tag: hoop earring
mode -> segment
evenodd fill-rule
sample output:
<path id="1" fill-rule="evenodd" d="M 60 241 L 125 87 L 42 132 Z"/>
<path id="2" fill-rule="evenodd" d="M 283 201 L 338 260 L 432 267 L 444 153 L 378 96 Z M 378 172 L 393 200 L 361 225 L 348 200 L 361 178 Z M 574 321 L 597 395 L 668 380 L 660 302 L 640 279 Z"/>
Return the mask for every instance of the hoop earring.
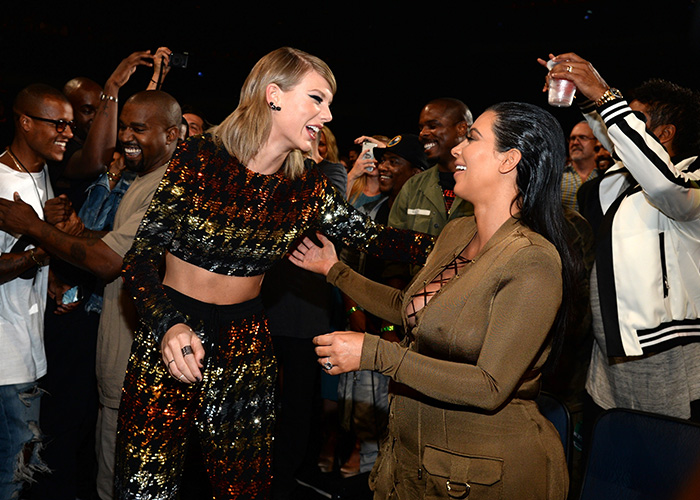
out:
<path id="1" fill-rule="evenodd" d="M 280 111 L 281 109 L 281 107 L 275 105 L 274 102 L 271 101 L 269 104 L 271 109 L 274 111 Z"/>

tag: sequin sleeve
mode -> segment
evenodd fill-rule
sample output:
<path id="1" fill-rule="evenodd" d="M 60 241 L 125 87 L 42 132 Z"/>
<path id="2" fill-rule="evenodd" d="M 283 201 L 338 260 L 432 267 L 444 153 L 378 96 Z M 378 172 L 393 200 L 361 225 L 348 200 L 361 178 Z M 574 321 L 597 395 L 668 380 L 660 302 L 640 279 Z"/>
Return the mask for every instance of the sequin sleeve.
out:
<path id="1" fill-rule="evenodd" d="M 188 190 L 194 185 L 201 161 L 198 154 L 200 142 L 189 140 L 179 147 L 169 165 L 146 213 L 141 222 L 132 247 L 124 258 L 123 274 L 125 281 L 125 285 L 134 299 L 141 323 L 149 329 L 158 343 L 170 327 L 176 324 L 185 322 L 184 316 L 174 307 L 164 291 L 160 273 L 166 251 L 172 242 L 179 223 L 180 216 L 184 213 L 188 198 Z"/>
<path id="2" fill-rule="evenodd" d="M 423 265 L 427 256 L 433 248 L 435 237 L 423 233 L 400 229 L 376 223 L 368 216 L 357 210 L 335 189 L 326 181 L 322 179 L 322 202 L 317 221 L 319 231 L 351 248 L 385 260 L 406 262 Z"/>

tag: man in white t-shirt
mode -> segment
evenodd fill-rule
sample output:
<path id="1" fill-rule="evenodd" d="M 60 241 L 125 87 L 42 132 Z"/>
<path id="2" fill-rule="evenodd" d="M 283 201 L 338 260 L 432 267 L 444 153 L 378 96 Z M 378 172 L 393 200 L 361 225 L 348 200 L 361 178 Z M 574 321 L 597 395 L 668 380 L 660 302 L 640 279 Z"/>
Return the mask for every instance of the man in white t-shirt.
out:
<path id="1" fill-rule="evenodd" d="M 0 498 L 11 498 L 19 493 L 25 482 L 20 478 L 30 478 L 33 471 L 43 467 L 38 455 L 40 435 L 39 418 L 40 393 L 36 381 L 45 374 L 47 368 L 43 342 L 43 320 L 47 294 L 48 278 L 47 253 L 30 239 L 0 229 L 0 344 L 4 350 L 0 367 L 0 435 Z M 13 108 L 15 119 L 15 133 L 12 143 L 0 154 L 0 199 L 11 200 L 18 196 L 33 208 L 40 218 L 44 219 L 44 205 L 53 195 L 46 164 L 47 160 L 60 161 L 63 157 L 68 141 L 72 136 L 73 111 L 69 102 L 57 89 L 41 84 L 33 84 L 18 93 Z M 0 228 L 3 217 L 0 213 Z"/>
<path id="2" fill-rule="evenodd" d="M 122 286 L 121 271 L 123 257 L 130 248 L 141 220 L 177 146 L 181 109 L 176 100 L 166 92 L 153 90 L 136 93 L 126 101 L 119 115 L 118 138 L 125 155 L 126 168 L 137 174 L 120 202 L 111 231 L 94 231 L 84 228 L 73 211 L 70 217 L 71 235 L 58 230 L 37 218 L 25 204 L 0 201 L 0 229 L 10 228 L 36 238 L 45 249 L 53 255 L 97 276 L 105 282 L 104 299 L 98 332 L 96 364 L 99 395 L 101 406 L 98 421 L 98 465 L 97 486 L 100 499 L 110 500 L 113 496 L 114 443 L 116 439 L 116 421 L 124 376 L 136 325 L 136 311 L 129 296 Z M 116 116 L 116 99 L 104 99 L 104 107 L 109 106 L 111 116 Z M 97 118 L 92 127 L 101 126 Z M 99 120 L 107 116 L 102 113 Z"/>

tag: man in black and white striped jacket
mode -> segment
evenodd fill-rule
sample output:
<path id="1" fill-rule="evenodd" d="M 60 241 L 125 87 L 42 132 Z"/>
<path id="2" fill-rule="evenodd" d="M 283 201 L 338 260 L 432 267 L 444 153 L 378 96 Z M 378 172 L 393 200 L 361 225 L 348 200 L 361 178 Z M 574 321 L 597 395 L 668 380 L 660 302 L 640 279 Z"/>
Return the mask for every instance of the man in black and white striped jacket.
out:
<path id="1" fill-rule="evenodd" d="M 604 147 L 614 155 L 616 162 L 604 175 L 579 191 L 580 212 L 590 221 L 596 234 L 596 261 L 591 278 L 591 305 L 595 338 L 586 386 L 594 412 L 615 407 L 629 408 L 700 421 L 700 162 L 696 159 L 700 148 L 700 100 L 697 93 L 663 80 L 650 80 L 630 93 L 629 103 L 618 90 L 609 87 L 589 62 L 572 53 L 556 56 L 558 63 L 547 76 L 572 80 L 585 101 L 580 106 L 593 131 Z"/>

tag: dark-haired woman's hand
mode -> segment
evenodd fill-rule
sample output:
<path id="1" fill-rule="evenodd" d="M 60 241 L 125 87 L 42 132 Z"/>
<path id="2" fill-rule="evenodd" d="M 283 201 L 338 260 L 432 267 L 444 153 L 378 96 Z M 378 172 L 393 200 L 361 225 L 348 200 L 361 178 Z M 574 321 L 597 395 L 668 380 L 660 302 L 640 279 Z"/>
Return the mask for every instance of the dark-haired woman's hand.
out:
<path id="1" fill-rule="evenodd" d="M 364 339 L 364 333 L 347 331 L 338 331 L 331 333 L 319 336 L 313 338 L 313 342 L 316 346 L 315 351 L 319 357 L 318 361 L 328 374 L 334 375 L 359 370 L 362 350 Z"/>
<path id="2" fill-rule="evenodd" d="M 333 243 L 320 233 L 316 234 L 323 246 L 319 247 L 308 238 L 304 238 L 302 242 L 289 255 L 289 260 L 297 266 L 310 271 L 327 276 L 330 269 L 338 260 Z"/>

